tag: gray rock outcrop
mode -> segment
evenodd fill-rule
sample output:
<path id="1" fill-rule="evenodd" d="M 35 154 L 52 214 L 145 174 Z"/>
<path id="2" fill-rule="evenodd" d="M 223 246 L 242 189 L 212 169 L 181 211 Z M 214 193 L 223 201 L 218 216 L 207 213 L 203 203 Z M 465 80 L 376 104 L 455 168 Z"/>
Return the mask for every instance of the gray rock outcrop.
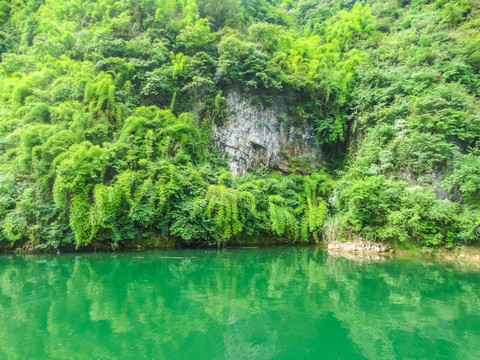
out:
<path id="1" fill-rule="evenodd" d="M 230 92 L 226 97 L 228 112 L 225 121 L 220 125 L 213 125 L 213 133 L 214 139 L 221 155 L 225 157 L 232 172 L 237 175 L 243 175 L 249 170 L 261 164 L 265 165 L 270 170 L 279 170 L 283 172 L 289 172 L 289 159 L 293 157 L 309 157 L 314 161 L 318 155 L 314 125 L 305 120 L 298 124 L 294 124 L 289 117 L 286 107 L 280 100 L 271 106 L 253 104 L 251 100 L 242 96 L 237 92 Z"/>

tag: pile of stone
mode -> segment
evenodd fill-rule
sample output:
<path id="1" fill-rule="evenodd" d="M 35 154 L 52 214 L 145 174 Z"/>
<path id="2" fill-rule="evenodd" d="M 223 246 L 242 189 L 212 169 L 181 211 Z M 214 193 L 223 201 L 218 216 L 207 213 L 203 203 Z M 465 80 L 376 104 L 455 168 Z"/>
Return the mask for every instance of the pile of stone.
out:
<path id="1" fill-rule="evenodd" d="M 359 240 L 354 242 L 339 242 L 337 241 L 328 243 L 328 250 L 330 251 L 351 253 L 368 254 L 389 254 L 393 253 L 393 249 L 389 245 L 381 243 L 370 242 L 370 241 Z"/>

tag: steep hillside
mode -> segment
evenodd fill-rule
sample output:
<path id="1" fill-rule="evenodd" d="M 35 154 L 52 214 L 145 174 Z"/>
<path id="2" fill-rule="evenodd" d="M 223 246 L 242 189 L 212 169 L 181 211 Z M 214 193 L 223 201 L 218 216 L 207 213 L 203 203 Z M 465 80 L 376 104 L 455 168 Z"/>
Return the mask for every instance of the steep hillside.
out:
<path id="1" fill-rule="evenodd" d="M 164 239 L 185 245 L 222 244 L 268 238 L 293 242 L 356 238 L 427 246 L 475 244 L 480 238 L 480 13 L 478 0 L 397 1 L 249 0 L 92 0 L 0 1 L 0 246 L 7 248 L 43 248 L 96 246 L 148 246 Z"/>

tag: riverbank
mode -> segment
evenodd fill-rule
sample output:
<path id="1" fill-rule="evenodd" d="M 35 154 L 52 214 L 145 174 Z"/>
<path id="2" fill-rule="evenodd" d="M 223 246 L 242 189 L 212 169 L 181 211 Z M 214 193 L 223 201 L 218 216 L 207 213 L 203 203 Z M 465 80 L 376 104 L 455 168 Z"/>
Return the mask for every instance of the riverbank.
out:
<path id="1" fill-rule="evenodd" d="M 149 239 L 135 240 L 125 240 L 116 244 L 97 241 L 93 241 L 87 245 L 83 245 L 77 248 L 76 244 L 64 244 L 57 247 L 34 244 L 30 242 L 26 242 L 22 244 L 0 243 L 0 254 L 11 254 L 72 253 L 118 252 L 127 251 L 161 250 L 170 249 L 179 249 L 186 248 L 190 249 L 207 248 L 217 248 L 217 244 L 213 243 L 187 243 L 176 239 L 153 236 Z M 233 248 L 240 247 L 292 246 L 312 245 L 307 243 L 297 244 L 293 244 L 288 239 L 263 236 L 262 237 L 238 240 L 232 240 L 226 244 L 222 244 L 221 247 L 229 247 Z"/>
<path id="2" fill-rule="evenodd" d="M 472 264 L 480 267 L 480 247 L 476 246 L 466 246 L 456 247 L 449 249 L 442 247 L 434 249 L 430 248 L 403 248 L 395 247 L 389 244 L 371 242 L 359 240 L 361 241 L 337 242 L 330 242 L 327 246 L 327 250 L 330 255 L 338 256 L 342 256 L 349 259 L 362 261 L 364 260 L 381 261 L 390 258 L 419 258 Z"/>
<path id="3" fill-rule="evenodd" d="M 471 264 L 480 267 L 480 246 L 468 246 L 456 247 L 449 249 L 442 247 L 434 249 L 430 248 L 406 247 L 394 246 L 390 244 L 360 240 L 356 241 L 341 242 L 337 241 L 319 245 L 331 255 L 344 257 L 351 260 L 364 261 L 382 261 L 394 258 L 419 258 Z M 16 247 L 0 247 L 0 253 L 9 254 L 64 253 L 84 253 L 158 250 L 188 248 L 216 248 L 215 244 L 203 244 L 195 246 L 158 237 L 143 242 L 129 241 L 122 242 L 115 246 L 110 246 L 104 243 L 94 241 L 88 245 L 77 249 L 74 244 L 57 248 L 38 246 L 29 243 Z M 227 244 L 226 248 L 257 247 L 284 246 L 315 246 L 305 243 L 293 244 L 282 238 L 275 238 L 263 237 L 256 239 L 251 239 L 247 241 L 233 241 Z"/>

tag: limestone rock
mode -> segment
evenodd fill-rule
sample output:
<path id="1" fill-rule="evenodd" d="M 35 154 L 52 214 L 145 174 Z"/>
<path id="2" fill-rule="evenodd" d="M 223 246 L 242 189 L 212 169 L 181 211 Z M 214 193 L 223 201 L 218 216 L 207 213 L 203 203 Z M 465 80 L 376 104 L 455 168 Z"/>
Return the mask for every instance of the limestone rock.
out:
<path id="1" fill-rule="evenodd" d="M 369 241 L 359 240 L 361 241 L 339 242 L 335 241 L 328 244 L 328 249 L 329 251 L 353 253 L 368 254 L 385 254 L 390 253 L 392 249 L 386 244 L 370 242 Z"/>
<path id="2" fill-rule="evenodd" d="M 261 164 L 265 165 L 269 170 L 279 170 L 283 172 L 288 172 L 289 166 L 288 157 L 305 157 L 316 158 L 318 154 L 317 150 L 314 124 L 305 120 L 300 124 L 294 124 L 289 117 L 285 104 L 280 99 L 272 106 L 255 104 L 248 98 L 241 95 L 237 92 L 231 92 L 226 95 L 228 107 L 228 114 L 222 125 L 213 125 L 213 137 L 221 155 L 225 156 L 232 172 L 237 175 L 242 175 L 252 168 Z"/>

